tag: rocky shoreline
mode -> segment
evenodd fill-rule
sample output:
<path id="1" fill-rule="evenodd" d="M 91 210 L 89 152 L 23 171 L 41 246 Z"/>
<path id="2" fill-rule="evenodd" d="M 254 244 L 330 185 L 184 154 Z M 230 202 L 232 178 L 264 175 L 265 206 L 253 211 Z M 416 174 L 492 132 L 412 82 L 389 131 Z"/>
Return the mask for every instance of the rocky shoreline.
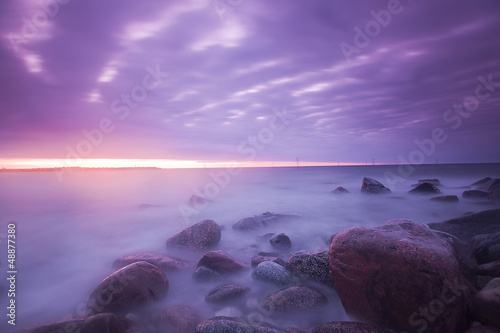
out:
<path id="1" fill-rule="evenodd" d="M 166 254 L 136 253 L 117 258 L 112 265 L 114 272 L 99 283 L 89 297 L 83 315 L 77 314 L 70 320 L 42 325 L 19 331 L 29 333 L 68 332 L 92 333 L 187 332 L 207 333 L 216 332 L 304 332 L 304 327 L 312 333 L 344 332 L 500 332 L 500 216 L 500 209 L 493 209 L 429 225 L 401 219 L 391 220 L 380 226 L 372 228 L 355 227 L 344 230 L 331 237 L 323 249 L 288 253 L 293 241 L 284 233 L 261 235 L 275 251 L 271 252 L 258 251 L 249 263 L 241 261 L 235 253 L 227 253 L 217 248 L 225 232 L 214 220 L 206 219 L 180 230 L 166 240 L 167 253 L 200 253 L 197 262 Z M 155 313 L 148 313 L 147 307 L 169 297 L 169 288 L 177 288 L 169 279 L 169 274 L 178 274 L 195 284 L 214 283 L 218 286 L 206 291 L 204 301 L 221 309 L 213 316 L 209 316 L 195 304 L 177 304 Z M 465 188 L 461 199 L 498 204 L 500 199 L 500 179 L 485 178 Z M 283 224 L 299 216 L 266 212 L 262 214 L 244 218 L 233 224 L 232 228 L 242 233 L 264 229 L 270 225 Z M 447 204 L 459 201 L 458 197 L 444 195 L 438 179 L 420 180 L 409 193 L 417 195 L 429 195 L 433 199 Z M 254 286 L 231 283 L 231 276 L 246 274 L 256 283 L 264 284 L 268 291 L 254 307 L 260 311 L 249 311 L 249 296 Z M 346 312 L 353 321 L 317 322 L 329 310 L 327 304 L 335 297 L 339 298 Z M 360 191 L 368 194 L 386 195 L 392 192 L 378 181 L 364 177 Z M 349 191 L 340 187 L 331 192 L 337 195 L 349 195 Z M 286 327 L 289 318 L 295 318 L 299 327 Z"/>

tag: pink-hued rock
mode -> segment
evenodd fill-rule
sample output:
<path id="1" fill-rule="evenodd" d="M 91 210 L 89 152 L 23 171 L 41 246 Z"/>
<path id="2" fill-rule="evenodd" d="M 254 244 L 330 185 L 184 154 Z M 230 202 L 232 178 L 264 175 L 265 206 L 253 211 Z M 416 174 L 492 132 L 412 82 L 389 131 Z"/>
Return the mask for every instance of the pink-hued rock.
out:
<path id="1" fill-rule="evenodd" d="M 166 243 L 167 247 L 198 249 L 208 249 L 214 247 L 219 243 L 221 236 L 221 230 L 219 225 L 212 220 L 205 219 L 191 226 L 184 228 L 172 236 L 167 239 Z"/>
<path id="2" fill-rule="evenodd" d="M 453 246 L 442 237 L 436 234 L 426 226 L 407 220 L 391 220 L 382 226 L 374 228 L 351 228 L 338 233 L 333 239 L 329 253 L 330 273 L 336 290 L 348 314 L 363 321 L 390 328 L 396 331 L 457 332 L 464 332 L 469 324 L 470 307 L 472 303 L 474 289 L 463 275 Z"/>
<path id="3" fill-rule="evenodd" d="M 196 326 L 202 321 L 202 317 L 199 311 L 191 306 L 185 305 L 176 305 L 178 306 L 173 306 L 166 309 L 159 314 L 156 319 L 157 319 L 159 328 L 159 332 L 191 333 L 195 330 Z"/>
<path id="4" fill-rule="evenodd" d="M 221 250 L 216 250 L 214 251 L 210 251 L 204 254 L 197 264 L 197 267 L 205 267 L 210 269 L 220 274 L 235 273 L 247 268 L 247 266 L 225 252 Z"/>
<path id="5" fill-rule="evenodd" d="M 101 281 L 89 299 L 87 306 L 89 315 L 100 313 L 110 312 L 120 314 L 125 314 L 137 307 L 154 300 L 159 300 L 163 298 L 167 295 L 169 285 L 169 281 L 163 272 L 155 266 L 146 262 L 142 261 L 125 266 Z"/>

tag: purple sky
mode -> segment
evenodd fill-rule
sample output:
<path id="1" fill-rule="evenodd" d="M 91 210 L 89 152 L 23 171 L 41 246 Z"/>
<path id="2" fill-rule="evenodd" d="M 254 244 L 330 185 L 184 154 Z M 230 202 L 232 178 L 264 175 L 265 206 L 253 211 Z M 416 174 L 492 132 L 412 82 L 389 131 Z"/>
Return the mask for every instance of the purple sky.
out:
<path id="1" fill-rule="evenodd" d="M 85 158 L 163 158 L 226 161 L 250 159 L 272 161 L 286 160 L 360 162 L 374 158 L 377 162 L 398 163 L 401 157 L 416 159 L 418 149 L 426 153 L 424 162 L 500 162 L 500 2 L 496 0 L 457 1 L 402 1 L 254 0 L 185 0 L 179 1 L 137 0 L 52 0 L 45 15 L 38 0 L 2 0 L 0 8 L 0 158 L 66 158 L 69 150 L 79 151 Z M 392 13 L 389 21 L 374 25 L 371 11 L 387 13 Z M 158 85 L 148 73 L 156 68 L 168 73 Z M 369 44 L 360 36 L 354 53 L 356 27 L 371 34 Z M 95 136 L 90 149 L 83 131 L 91 131 Z M 285 109 L 289 115 L 284 122 L 274 116 Z M 437 143 L 429 144 L 436 127 L 440 128 Z M 479 76 L 494 81 L 493 85 L 480 85 Z M 426 146 L 419 149 L 414 140 L 425 140 Z M 340 45 L 352 52 L 348 61 Z M 96 134 L 100 123 L 108 133 Z M 124 100 L 133 93 L 130 108 Z"/>

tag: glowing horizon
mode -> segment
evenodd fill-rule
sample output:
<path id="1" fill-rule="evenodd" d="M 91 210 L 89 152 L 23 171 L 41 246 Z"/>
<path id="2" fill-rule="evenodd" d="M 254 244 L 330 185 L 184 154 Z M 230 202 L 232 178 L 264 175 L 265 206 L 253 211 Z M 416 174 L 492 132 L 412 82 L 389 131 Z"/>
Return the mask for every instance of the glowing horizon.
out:
<path id="1" fill-rule="evenodd" d="M 208 161 L 186 160 L 160 159 L 107 159 L 103 158 L 97 159 L 83 159 L 77 160 L 55 159 L 0 159 L 0 169 L 32 169 L 55 168 L 132 168 L 136 167 L 141 168 L 153 167 L 165 169 L 192 168 L 215 168 L 238 167 L 293 167 L 297 166 L 297 161 Z M 299 167 L 308 166 L 345 166 L 366 165 L 366 163 L 338 162 L 328 162 L 298 161 Z"/>

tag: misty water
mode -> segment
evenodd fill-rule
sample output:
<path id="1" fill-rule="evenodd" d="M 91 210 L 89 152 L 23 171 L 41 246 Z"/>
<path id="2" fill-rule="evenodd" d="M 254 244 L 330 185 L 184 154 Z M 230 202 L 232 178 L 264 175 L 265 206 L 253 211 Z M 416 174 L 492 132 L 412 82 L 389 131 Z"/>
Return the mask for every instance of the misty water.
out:
<path id="1" fill-rule="evenodd" d="M 199 283 L 191 279 L 194 267 L 204 252 L 188 251 L 176 252 L 165 249 L 165 240 L 182 228 L 206 218 L 214 220 L 223 227 L 221 240 L 217 248 L 225 251 L 250 265 L 250 258 L 261 251 L 272 251 L 269 241 L 259 237 L 267 233 L 284 232 L 290 237 L 293 246 L 283 259 L 300 250 L 317 250 L 329 247 L 326 240 L 338 231 L 355 226 L 376 226 L 395 218 L 405 218 L 424 223 L 435 222 L 496 207 L 480 202 L 462 200 L 461 195 L 465 186 L 485 177 L 500 178 L 500 165 L 496 164 L 462 165 L 421 165 L 401 175 L 397 166 L 375 166 L 242 169 L 238 175 L 230 175 L 223 169 L 70 171 L 64 173 L 60 182 L 55 172 L 0 172 L 0 233 L 1 247 L 0 268 L 2 276 L 6 276 L 7 266 L 6 239 L 8 223 L 16 222 L 17 270 L 17 329 L 35 324 L 67 319 L 81 309 L 87 298 L 100 281 L 113 272 L 111 265 L 118 256 L 143 252 L 154 252 L 180 257 L 193 263 L 193 267 L 184 272 L 167 274 L 170 284 L 168 296 L 160 302 L 151 305 L 145 310 L 152 313 L 176 304 L 193 304 L 202 310 L 205 318 L 220 314 L 248 316 L 258 314 L 266 321 L 282 326 L 294 326 L 306 329 L 322 322 L 347 319 L 334 290 L 317 286 L 329 299 L 329 306 L 314 318 L 295 317 L 282 319 L 267 316 L 259 310 L 259 304 L 267 294 L 279 288 L 252 279 L 250 269 L 241 274 L 225 277 L 219 282 Z M 239 283 L 250 287 L 251 291 L 231 309 L 206 304 L 204 298 L 209 290 L 222 283 Z M 267 212 L 300 214 L 300 218 L 275 224 L 255 231 L 242 232 L 231 228 L 232 224 L 245 217 Z M 443 194 L 459 195 L 460 203 L 430 202 L 429 197 L 409 194 L 412 185 L 422 178 L 439 178 Z M 393 190 L 389 195 L 369 195 L 360 193 L 361 181 L 364 176 L 376 179 Z M 197 192 L 212 198 L 212 202 L 202 209 L 188 210 L 187 200 Z M 7 323 L 7 281 L 2 278 L 0 300 L 4 314 L 1 314 L 0 331 L 11 327 Z M 343 196 L 329 193 L 339 185 L 352 192 Z M 218 177 L 219 185 L 213 179 Z"/>

